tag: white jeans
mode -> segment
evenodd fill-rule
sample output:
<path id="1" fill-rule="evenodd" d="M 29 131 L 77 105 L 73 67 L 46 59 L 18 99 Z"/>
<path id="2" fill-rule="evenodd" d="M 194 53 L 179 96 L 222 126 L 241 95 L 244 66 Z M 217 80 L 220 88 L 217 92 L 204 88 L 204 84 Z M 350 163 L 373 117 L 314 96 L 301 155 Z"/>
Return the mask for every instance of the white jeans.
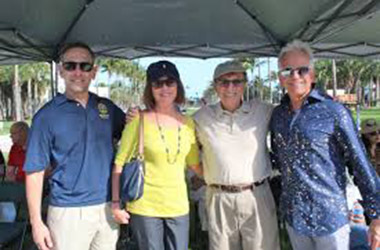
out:
<path id="1" fill-rule="evenodd" d="M 331 234 L 325 236 L 317 237 L 313 237 L 301 235 L 294 231 L 294 229 L 286 223 L 288 233 L 293 249 L 294 250 L 349 250 L 349 242 L 350 228 L 349 223 L 340 228 L 335 232 Z"/>
<path id="2" fill-rule="evenodd" d="M 53 239 L 54 250 L 107 250 L 116 249 L 116 245 L 119 233 L 119 225 L 113 220 L 111 209 L 109 204 L 102 204 L 98 205 L 79 207 L 59 207 L 49 206 L 48 213 L 48 226 Z"/>

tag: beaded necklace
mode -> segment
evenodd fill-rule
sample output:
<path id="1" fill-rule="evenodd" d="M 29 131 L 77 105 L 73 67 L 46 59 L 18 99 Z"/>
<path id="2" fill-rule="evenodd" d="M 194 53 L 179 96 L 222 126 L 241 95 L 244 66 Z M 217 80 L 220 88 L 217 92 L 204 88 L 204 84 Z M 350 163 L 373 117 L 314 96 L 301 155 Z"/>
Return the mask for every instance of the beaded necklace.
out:
<path id="1" fill-rule="evenodd" d="M 170 164 L 172 164 L 176 163 L 178 156 L 180 153 L 180 147 L 181 137 L 180 133 L 181 131 L 181 127 L 177 120 L 178 129 L 177 132 L 178 133 L 177 146 L 177 151 L 173 159 L 171 161 L 169 151 L 162 128 L 159 122 L 157 113 L 158 112 L 154 111 L 156 122 L 159 132 L 161 139 L 165 147 L 166 154 L 167 158 L 167 162 Z"/>

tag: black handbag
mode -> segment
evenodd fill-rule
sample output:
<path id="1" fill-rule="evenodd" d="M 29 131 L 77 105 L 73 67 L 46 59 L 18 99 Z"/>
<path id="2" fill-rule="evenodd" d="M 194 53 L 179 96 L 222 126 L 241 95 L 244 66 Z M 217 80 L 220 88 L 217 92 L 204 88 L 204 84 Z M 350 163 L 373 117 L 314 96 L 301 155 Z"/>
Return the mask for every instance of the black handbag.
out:
<path id="1" fill-rule="evenodd" d="M 120 199 L 124 202 L 128 202 L 132 201 L 137 200 L 142 197 L 144 188 L 144 176 L 145 172 L 144 155 L 144 134 L 143 123 L 144 119 L 143 116 L 143 112 L 140 112 L 139 128 L 138 133 L 138 143 L 137 147 L 138 147 L 137 155 L 129 162 L 124 165 L 120 177 Z"/>

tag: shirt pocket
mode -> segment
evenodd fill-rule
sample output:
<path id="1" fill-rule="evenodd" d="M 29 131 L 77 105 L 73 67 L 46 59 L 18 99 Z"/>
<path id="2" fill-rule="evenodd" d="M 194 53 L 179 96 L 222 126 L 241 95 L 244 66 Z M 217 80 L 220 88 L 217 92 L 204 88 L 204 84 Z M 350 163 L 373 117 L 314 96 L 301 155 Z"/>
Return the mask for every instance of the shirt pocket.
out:
<path id="1" fill-rule="evenodd" d="M 302 123 L 301 130 L 306 138 L 311 144 L 324 145 L 328 144 L 330 141 L 334 132 L 335 124 L 333 117 L 327 114 L 318 114 L 314 116 L 307 116 Z"/>

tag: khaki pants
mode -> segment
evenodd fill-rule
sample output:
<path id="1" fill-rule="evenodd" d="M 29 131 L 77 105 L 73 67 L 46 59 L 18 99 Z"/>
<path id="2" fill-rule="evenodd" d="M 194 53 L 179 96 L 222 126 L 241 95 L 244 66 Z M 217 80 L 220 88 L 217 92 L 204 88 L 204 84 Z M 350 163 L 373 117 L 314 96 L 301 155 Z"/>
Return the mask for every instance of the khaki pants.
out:
<path id="1" fill-rule="evenodd" d="M 96 205 L 81 207 L 59 207 L 49 206 L 48 213 L 48 224 L 53 240 L 54 250 L 111 250 L 116 249 L 116 245 L 119 233 L 119 227 L 112 217 L 112 213 L 109 204 L 102 204 L 100 205 Z"/>
<path id="2" fill-rule="evenodd" d="M 209 240 L 210 250 L 280 250 L 275 204 L 268 182 L 266 182 L 253 190 L 248 190 L 238 193 L 229 193 L 210 187 L 207 188 L 207 209 L 209 220 Z"/>

